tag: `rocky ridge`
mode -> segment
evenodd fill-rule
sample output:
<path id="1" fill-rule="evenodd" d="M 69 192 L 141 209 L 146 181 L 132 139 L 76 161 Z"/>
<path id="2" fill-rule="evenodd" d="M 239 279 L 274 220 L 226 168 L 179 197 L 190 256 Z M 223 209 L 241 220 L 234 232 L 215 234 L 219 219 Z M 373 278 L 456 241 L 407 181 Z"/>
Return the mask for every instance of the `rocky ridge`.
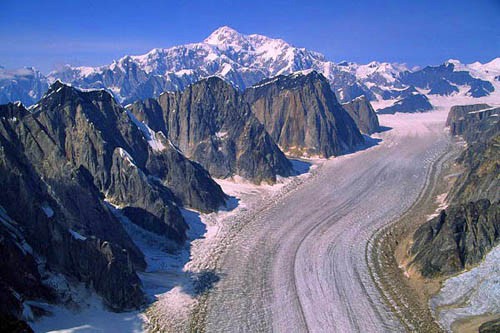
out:
<path id="1" fill-rule="evenodd" d="M 342 107 L 348 112 L 351 117 L 355 122 L 361 132 L 365 134 L 371 134 L 376 132 L 380 130 L 380 126 L 377 115 L 374 110 L 370 103 L 365 96 L 361 96 L 349 102 L 342 104 Z"/>
<path id="2" fill-rule="evenodd" d="M 453 274 L 476 264 L 481 261 L 489 250 L 498 244 L 500 237 L 500 158 L 500 131 L 498 111 L 485 105 L 453 107 L 449 115 L 448 122 L 453 134 L 461 134 L 469 145 L 457 160 L 464 170 L 457 179 L 448 195 L 449 207 L 442 211 L 439 216 L 432 219 L 421 226 L 413 235 L 414 243 L 411 249 L 413 263 L 424 277 L 433 277 Z"/>
<path id="3" fill-rule="evenodd" d="M 213 211 L 224 205 L 226 196 L 202 166 L 187 159 L 164 137 L 140 123 L 128 113 L 105 91 L 82 91 L 55 81 L 41 100 L 28 110 L 20 103 L 0 105 L 0 196 L 0 248 L 2 252 L 2 271 L 0 278 L 1 313 L 11 318 L 25 319 L 29 316 L 43 313 L 36 302 L 72 303 L 71 297 L 57 286 L 82 283 L 99 294 L 110 309 L 117 311 L 136 309 L 144 304 L 145 299 L 136 270 L 144 270 L 146 266 L 143 254 L 132 241 L 121 223 L 104 200 L 118 206 L 130 221 L 169 240 L 173 247 L 181 245 L 186 238 L 186 225 L 178 207 L 183 205 L 207 212 Z"/>
<path id="4" fill-rule="evenodd" d="M 164 93 L 156 100 L 152 99 L 136 102 L 127 108 L 139 120 L 157 131 L 161 131 L 172 143 L 179 150 L 188 157 L 203 165 L 214 177 L 223 178 L 232 177 L 238 175 L 257 183 L 264 181 L 275 182 L 277 176 L 288 176 L 294 172 L 290 163 L 251 111 L 249 106 L 243 99 L 240 93 L 228 83 L 216 77 L 212 77 L 198 82 L 187 87 L 183 92 L 169 93 Z"/>

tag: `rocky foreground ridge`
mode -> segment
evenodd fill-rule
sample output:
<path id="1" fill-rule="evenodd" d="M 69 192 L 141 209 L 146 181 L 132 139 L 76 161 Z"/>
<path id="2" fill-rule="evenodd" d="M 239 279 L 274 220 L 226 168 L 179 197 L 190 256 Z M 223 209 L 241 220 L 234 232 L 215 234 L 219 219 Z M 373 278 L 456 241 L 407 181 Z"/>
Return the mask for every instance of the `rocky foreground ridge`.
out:
<path id="1" fill-rule="evenodd" d="M 365 96 L 360 96 L 349 102 L 342 104 L 342 107 L 348 112 L 351 117 L 355 122 L 361 132 L 365 134 L 372 134 L 380 130 L 380 126 L 377 115 L 374 110 L 370 103 Z"/>
<path id="2" fill-rule="evenodd" d="M 325 156 L 337 155 L 352 150 L 364 140 L 356 124 L 367 126 L 367 131 L 378 123 L 367 101 L 354 108 L 353 117 L 339 104 L 328 83 L 320 73 L 312 72 L 305 75 L 293 75 L 279 78 L 279 82 L 257 92 L 255 87 L 246 95 L 222 79 L 213 77 L 194 83 L 181 92 L 166 92 L 157 98 L 136 102 L 124 108 L 105 90 L 81 90 L 58 81 L 54 82 L 40 100 L 28 109 L 21 103 L 10 103 L 0 106 L 0 245 L 2 269 L 0 273 L 0 315 L 9 323 L 23 326 L 21 321 L 45 314 L 42 303 L 77 304 L 72 289 L 79 285 L 91 289 L 101 296 L 106 306 L 115 312 L 140 308 L 146 301 L 137 271 L 146 270 L 146 259 L 127 232 L 132 225 L 165 240 L 171 250 L 184 245 L 188 227 L 181 213 L 183 207 L 210 213 L 224 206 L 227 198 L 212 176 L 225 178 L 237 175 L 256 182 L 275 182 L 277 177 L 295 174 L 292 165 L 266 129 L 271 123 L 262 124 L 254 113 L 248 100 L 277 101 L 266 108 L 266 113 L 275 114 L 273 128 L 280 126 L 290 133 L 283 145 L 296 145 Z"/>
<path id="3" fill-rule="evenodd" d="M 422 275 L 426 277 L 446 276 L 470 267 L 480 262 L 489 251 L 498 244 L 500 237 L 500 124 L 499 116 L 500 108 L 492 108 L 487 105 L 454 106 L 450 112 L 447 123 L 453 135 L 462 135 L 468 145 L 457 161 L 463 168 L 463 172 L 458 178 L 448 196 L 449 207 L 442 211 L 439 216 L 422 225 L 413 235 L 414 243 L 411 249 L 411 254 L 414 258 L 412 264 L 416 266 Z"/>
<path id="4" fill-rule="evenodd" d="M 129 221 L 150 232 L 161 236 L 175 248 L 185 242 L 187 226 L 180 212 L 182 205 L 210 213 L 225 204 L 226 196 L 202 166 L 187 159 L 163 136 L 140 124 L 116 102 L 110 94 L 103 90 L 87 92 L 56 82 L 36 105 L 28 110 L 21 103 L 0 105 L 0 244 L 2 267 L 0 274 L 0 313 L 11 318 L 26 318 L 26 313 L 44 313 L 35 302 L 44 301 L 71 304 L 70 291 L 58 289 L 62 286 L 82 283 L 99 294 L 110 309 L 118 311 L 139 308 L 145 300 L 140 281 L 136 272 L 146 268 L 144 256 L 130 238 L 123 225 L 110 209 L 110 205 L 116 206 Z"/>

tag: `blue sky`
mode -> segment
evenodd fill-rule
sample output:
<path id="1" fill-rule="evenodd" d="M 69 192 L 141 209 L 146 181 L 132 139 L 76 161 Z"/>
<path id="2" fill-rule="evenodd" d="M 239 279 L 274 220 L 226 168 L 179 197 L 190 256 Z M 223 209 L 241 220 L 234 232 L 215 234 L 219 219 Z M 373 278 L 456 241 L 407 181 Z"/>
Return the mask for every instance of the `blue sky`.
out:
<path id="1" fill-rule="evenodd" d="M 442 1 L 357 1 L 353 0 L 333 1 L 172 1 L 118 1 L 68 0 L 64 1 L 0 0 L 0 64 L 8 68 L 35 66 L 46 72 L 66 63 L 77 65 L 95 65 L 106 64 L 126 54 L 142 54 L 155 47 L 167 47 L 184 43 L 201 41 L 219 26 L 228 25 L 243 33 L 258 33 L 284 39 L 292 44 L 321 52 L 329 59 L 336 62 L 346 60 L 364 63 L 374 60 L 406 63 L 413 65 L 438 64 L 450 58 L 456 58 L 468 63 L 478 60 L 484 62 L 500 56 L 500 0 Z"/>

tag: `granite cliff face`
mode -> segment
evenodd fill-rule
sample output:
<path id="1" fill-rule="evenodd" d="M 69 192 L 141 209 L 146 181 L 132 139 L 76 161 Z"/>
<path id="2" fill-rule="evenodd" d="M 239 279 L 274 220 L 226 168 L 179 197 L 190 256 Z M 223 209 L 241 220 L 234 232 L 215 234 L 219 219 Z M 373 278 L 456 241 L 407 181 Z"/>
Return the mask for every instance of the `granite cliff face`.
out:
<path id="1" fill-rule="evenodd" d="M 447 126 L 449 126 L 452 135 L 462 135 L 466 141 L 470 143 L 477 142 L 486 142 L 494 136 L 500 131 L 500 124 L 497 118 L 500 113 L 500 107 L 491 107 L 486 104 L 475 104 L 477 105 L 455 106 L 451 108 L 447 120 Z"/>
<path id="2" fill-rule="evenodd" d="M 500 206 L 498 202 L 493 204 L 487 199 L 482 199 L 477 201 L 454 205 L 444 211 L 437 217 L 426 223 L 417 230 L 414 236 L 414 243 L 412 247 L 412 252 L 415 256 L 413 260 L 419 264 L 419 269 L 423 276 L 430 277 L 453 274 L 480 262 L 492 247 L 498 242 L 500 233 Z"/>
<path id="3" fill-rule="evenodd" d="M 483 104 L 461 105 L 456 105 L 451 107 L 446 121 L 446 126 L 450 126 L 451 134 L 454 135 L 462 135 L 463 129 L 459 126 L 457 126 L 465 117 L 468 113 L 480 110 L 491 108 L 488 104 L 481 103 Z"/>
<path id="4" fill-rule="evenodd" d="M 183 205 L 208 212 L 214 211 L 225 203 L 226 196 L 200 165 L 187 159 L 160 133 L 156 133 L 129 114 L 105 91 L 83 91 L 55 82 L 44 97 L 28 111 L 21 103 L 0 105 L 0 216 L 0 246 L 3 268 L 0 274 L 0 313 L 10 318 L 26 319 L 25 300 L 71 303 L 71 298 L 55 288 L 63 280 L 69 284 L 82 283 L 95 289 L 109 308 L 117 311 L 139 308 L 145 300 L 136 270 L 144 270 L 146 265 L 142 252 L 135 245 L 105 200 L 117 206 L 130 221 L 147 230 L 163 236 L 173 244 L 182 244 L 186 238 L 187 226 L 178 208 Z M 40 310 L 34 305 L 30 306 L 33 314 Z"/>
<path id="5" fill-rule="evenodd" d="M 500 200 L 500 192 L 499 188 L 500 182 L 500 136 L 498 134 L 487 142 L 476 142 L 472 144 L 461 154 L 457 160 L 465 169 L 463 173 L 458 178 L 456 183 L 449 194 L 457 200 L 462 202 L 473 201 L 483 198 L 487 198 L 494 202 Z"/>
<path id="6" fill-rule="evenodd" d="M 293 174 L 292 166 L 266 131 L 264 127 L 252 113 L 249 106 L 243 99 L 239 92 L 229 84 L 218 78 L 214 77 L 195 83 L 182 92 L 162 94 L 157 100 L 150 99 L 142 102 L 137 102 L 129 107 L 130 112 L 140 121 L 146 124 L 156 131 L 161 131 L 183 154 L 199 163 L 209 171 L 212 176 L 222 178 L 238 175 L 258 183 L 262 181 L 274 182 L 277 175 L 286 176 Z"/>
<path id="7" fill-rule="evenodd" d="M 0 216 L 2 235 L 1 245 L 3 262 L 1 276 L 2 284 L 6 283 L 4 289 L 0 294 L 7 307 L 2 312 L 20 319 L 23 312 L 23 300 L 45 300 L 70 303 L 71 299 L 63 299 L 52 287 L 50 281 L 58 274 L 63 274 L 66 278 L 92 286 L 110 308 L 117 310 L 136 308 L 145 301 L 135 269 L 143 269 L 145 265 L 142 253 L 138 250 L 123 229 L 120 223 L 108 210 L 99 198 L 99 193 L 83 170 L 77 168 L 73 168 L 59 160 L 59 167 L 51 172 L 41 172 L 32 164 L 26 151 L 39 149 L 44 144 L 42 140 L 30 143 L 38 146 L 34 148 L 22 142 L 18 132 L 23 120 L 2 117 L 0 128 L 0 183 L 2 190 L 0 196 Z M 47 169 L 54 158 L 48 156 L 45 159 Z M 26 113 L 23 109 L 18 114 Z"/>
<path id="8" fill-rule="evenodd" d="M 417 266 L 423 276 L 430 277 L 453 274 L 480 262 L 491 248 L 497 245 L 500 239 L 500 134 L 498 111 L 485 105 L 452 107 L 447 123 L 451 128 L 452 133 L 462 135 L 467 142 L 468 146 L 457 161 L 463 168 L 463 172 L 457 179 L 448 195 L 449 207 L 441 212 L 439 216 L 427 222 L 416 231 L 413 237 L 414 243 L 411 249 L 411 254 L 414 258 L 412 264 Z"/>
<path id="9" fill-rule="evenodd" d="M 280 76 L 265 80 L 247 89 L 244 94 L 246 100 L 251 106 L 253 112 L 273 138 L 284 151 L 293 156 L 310 156 L 319 155 L 325 157 L 335 156 L 354 149 L 358 145 L 365 142 L 354 121 L 338 102 L 325 77 L 314 71 L 303 73 L 298 73 L 286 76 Z"/>
<path id="10" fill-rule="evenodd" d="M 378 118 L 373 108 L 370 103 L 364 95 L 355 99 L 350 102 L 342 104 L 343 108 L 348 112 L 351 117 L 355 122 L 360 131 L 365 134 L 371 134 L 380 130 Z"/>
<path id="11" fill-rule="evenodd" d="M 156 168 L 158 175 L 150 172 L 145 165 L 159 159 L 175 155 L 167 152 L 174 149 L 160 136 L 139 124 L 105 91 L 83 92 L 56 82 L 45 96 L 32 110 L 33 115 L 22 122 L 30 128 L 26 132 L 37 134 L 35 140 L 51 140 L 57 149 L 69 163 L 84 169 L 92 177 L 94 184 L 110 203 L 128 208 L 123 212 L 135 223 L 142 218 L 138 213 L 142 211 L 144 219 L 152 221 L 149 225 L 157 225 L 151 231 L 157 232 L 161 229 L 164 235 L 178 242 L 184 242 L 186 226 L 177 206 L 182 200 L 176 200 L 171 190 L 159 176 L 169 174 L 165 164 Z M 224 196 L 219 186 L 209 178 L 208 174 L 194 164 L 186 161 L 188 166 L 186 174 L 180 174 L 183 186 L 175 192 L 199 193 L 210 192 L 214 199 L 213 206 L 192 207 L 212 211 L 224 204 Z M 204 189 L 197 188 L 196 183 L 186 181 L 196 173 L 195 177 L 204 179 L 208 187 Z M 33 156 L 34 163 L 43 160 L 38 156 Z M 191 206 L 191 202 L 184 200 L 184 204 Z M 38 128 L 46 129 L 41 132 Z"/>
<path id="12" fill-rule="evenodd" d="M 479 106 L 475 105 L 466 107 L 452 107 L 448 119 L 448 123 L 453 135 L 460 135 L 464 138 L 468 145 L 467 149 L 461 154 L 457 160 L 464 168 L 464 172 L 459 176 L 457 181 L 450 194 L 450 196 L 461 202 L 474 201 L 478 200 L 482 198 L 487 198 L 493 202 L 500 200 L 500 193 L 499 189 L 500 183 L 500 121 L 499 116 L 500 112 L 500 108 L 491 108 L 486 105 Z M 457 110 L 464 110 L 464 108 L 470 111 L 457 118 Z"/>

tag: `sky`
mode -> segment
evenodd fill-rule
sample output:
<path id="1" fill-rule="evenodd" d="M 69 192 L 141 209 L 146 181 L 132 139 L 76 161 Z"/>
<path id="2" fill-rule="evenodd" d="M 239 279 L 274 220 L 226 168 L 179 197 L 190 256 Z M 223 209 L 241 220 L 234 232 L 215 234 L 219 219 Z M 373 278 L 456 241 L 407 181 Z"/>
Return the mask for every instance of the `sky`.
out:
<path id="1" fill-rule="evenodd" d="M 255 0 L 251 1 L 178 1 L 170 0 L 158 1 L 144 0 L 140 1 L 70 0 L 55 1 L 15 0 L 0 0 L 0 65 L 11 69 L 26 66 L 34 66 L 46 73 L 65 64 L 94 66 L 108 64 L 124 55 L 144 54 L 151 49 L 201 41 L 217 28 L 226 24 L 244 34 L 257 33 L 282 39 L 296 46 L 303 47 L 323 53 L 330 60 L 336 62 L 344 60 L 366 63 L 373 60 L 406 63 L 412 66 L 435 65 L 451 58 L 467 63 L 476 61 L 487 62 L 500 55 L 500 0 L 476 0 L 364 1 L 360 0 L 300 1 Z"/>

